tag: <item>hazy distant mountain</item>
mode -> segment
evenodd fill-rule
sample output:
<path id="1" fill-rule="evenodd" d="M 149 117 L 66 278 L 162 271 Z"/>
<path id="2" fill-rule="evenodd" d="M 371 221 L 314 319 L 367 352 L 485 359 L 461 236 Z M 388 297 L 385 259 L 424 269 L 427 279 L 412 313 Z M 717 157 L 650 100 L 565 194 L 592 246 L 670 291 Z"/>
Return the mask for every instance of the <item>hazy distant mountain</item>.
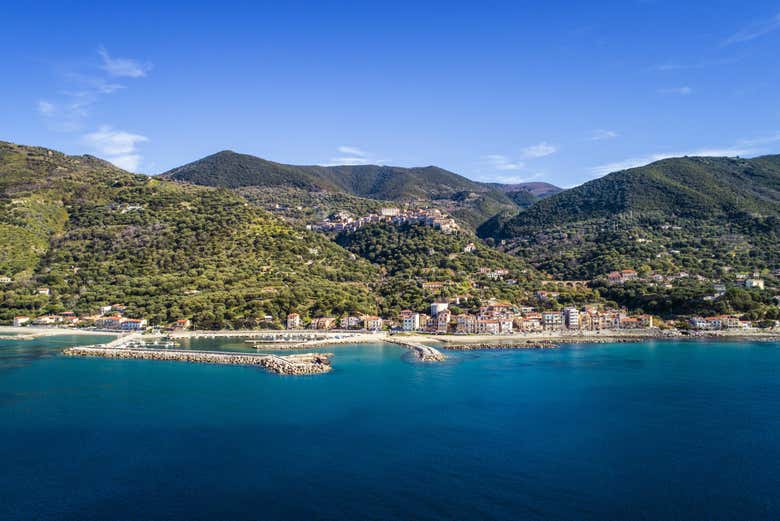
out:
<path id="1" fill-rule="evenodd" d="M 512 192 L 525 191 L 540 199 L 551 196 L 563 191 L 563 189 L 549 183 L 543 182 L 527 182 L 525 183 L 508 184 L 494 183 L 489 183 L 490 185 L 498 188 L 505 192 Z"/>

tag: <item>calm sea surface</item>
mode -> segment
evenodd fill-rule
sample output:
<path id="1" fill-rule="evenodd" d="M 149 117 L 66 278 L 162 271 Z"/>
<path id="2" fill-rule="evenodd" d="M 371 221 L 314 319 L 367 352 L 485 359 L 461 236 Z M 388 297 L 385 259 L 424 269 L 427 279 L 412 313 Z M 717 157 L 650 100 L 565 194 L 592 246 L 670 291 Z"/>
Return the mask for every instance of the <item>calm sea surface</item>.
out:
<path id="1" fill-rule="evenodd" d="M 456 352 L 443 364 L 419 364 L 394 345 L 334 346 L 334 372 L 310 377 L 282 377 L 254 368 L 147 361 L 66 358 L 58 353 L 67 345 L 96 342 L 96 338 L 61 337 L 27 341 L 0 341 L 0 519 L 146 520 L 257 519 L 780 519 L 780 343 L 659 342 L 609 345 L 570 345 L 557 350 Z M 199 340 L 188 346 L 199 349 L 250 349 L 241 341 Z"/>

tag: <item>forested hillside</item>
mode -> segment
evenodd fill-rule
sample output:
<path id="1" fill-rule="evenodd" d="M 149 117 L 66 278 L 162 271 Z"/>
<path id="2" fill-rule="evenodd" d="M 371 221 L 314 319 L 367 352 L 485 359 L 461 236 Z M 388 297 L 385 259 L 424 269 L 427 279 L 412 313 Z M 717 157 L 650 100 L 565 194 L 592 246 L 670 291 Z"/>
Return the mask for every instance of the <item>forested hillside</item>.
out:
<path id="1" fill-rule="evenodd" d="M 528 259 L 539 268 L 560 277 L 580 279 L 601 275 L 613 270 L 629 268 L 667 272 L 683 270 L 707 276 L 718 276 L 722 270 L 750 270 L 776 268 L 780 263 L 780 155 L 752 159 L 691 157 L 664 160 L 642 167 L 614 173 L 542 200 L 505 222 L 494 220 L 481 227 L 480 234 L 507 240 L 507 250 Z"/>
<path id="2" fill-rule="evenodd" d="M 160 174 L 162 178 L 199 185 L 237 189 L 252 187 L 341 193 L 374 200 L 401 202 L 427 202 L 447 210 L 452 215 L 473 228 L 500 211 L 517 210 L 516 204 L 501 189 L 485 184 L 475 182 L 452 172 L 433 166 L 414 168 L 405 168 L 379 165 L 309 166 L 286 165 L 265 160 L 254 156 L 227 151 L 223 151 Z"/>
<path id="3" fill-rule="evenodd" d="M 377 270 L 320 235 L 298 230 L 250 204 L 230 191 L 190 186 L 125 172 L 90 156 L 71 157 L 45 149 L 0 143 L 0 231 L 0 273 L 13 281 L 0 287 L 0 319 L 7 320 L 17 314 L 38 314 L 71 310 L 86 315 L 104 304 L 124 303 L 130 316 L 144 316 L 156 323 L 191 317 L 196 326 L 210 328 L 251 326 L 266 314 L 278 319 L 291 310 L 324 314 L 361 311 L 376 312 L 376 302 L 370 286 L 376 282 Z M 41 287 L 50 288 L 50 296 L 37 293 Z"/>

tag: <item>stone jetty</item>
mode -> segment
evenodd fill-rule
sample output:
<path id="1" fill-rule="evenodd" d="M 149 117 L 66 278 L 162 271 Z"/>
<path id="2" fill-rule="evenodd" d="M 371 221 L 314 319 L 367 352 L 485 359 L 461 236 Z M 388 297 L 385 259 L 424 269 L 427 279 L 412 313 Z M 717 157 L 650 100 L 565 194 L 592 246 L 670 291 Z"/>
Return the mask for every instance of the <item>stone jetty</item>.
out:
<path id="1" fill-rule="evenodd" d="M 390 337 L 384 340 L 384 341 L 402 346 L 414 352 L 418 359 L 425 362 L 442 361 L 446 359 L 445 355 L 433 347 L 422 344 L 416 343 L 400 338 L 390 338 Z"/>
<path id="2" fill-rule="evenodd" d="M 242 353 L 177 350 L 160 350 L 141 348 L 133 348 L 102 346 L 70 347 L 64 350 L 64 354 L 70 356 L 100 357 L 111 358 L 178 361 L 217 364 L 240 365 L 259 365 L 277 374 L 290 375 L 304 375 L 325 373 L 331 370 L 330 358 L 332 355 L 328 353 L 311 353 L 290 355 L 286 356 Z"/>

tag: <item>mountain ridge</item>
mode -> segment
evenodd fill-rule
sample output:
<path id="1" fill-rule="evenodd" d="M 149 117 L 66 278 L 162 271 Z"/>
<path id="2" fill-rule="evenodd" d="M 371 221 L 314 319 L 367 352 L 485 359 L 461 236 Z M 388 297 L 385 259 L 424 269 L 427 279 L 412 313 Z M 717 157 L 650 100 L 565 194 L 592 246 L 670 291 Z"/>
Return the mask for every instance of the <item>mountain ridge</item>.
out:
<path id="1" fill-rule="evenodd" d="M 477 182 L 455 173 L 433 165 L 409 168 L 383 165 L 344 165 L 330 166 L 308 165 L 290 165 L 271 161 L 251 155 L 224 150 L 159 174 L 159 178 L 195 184 L 236 189 L 255 187 L 279 187 L 347 194 L 371 199 L 400 202 L 419 201 L 452 201 L 459 204 L 461 212 L 455 215 L 475 228 L 480 224 L 497 213 L 510 211 L 527 206 L 538 198 L 532 193 L 539 188 L 535 186 L 525 193 L 524 189 L 504 190 L 499 184 Z"/>

